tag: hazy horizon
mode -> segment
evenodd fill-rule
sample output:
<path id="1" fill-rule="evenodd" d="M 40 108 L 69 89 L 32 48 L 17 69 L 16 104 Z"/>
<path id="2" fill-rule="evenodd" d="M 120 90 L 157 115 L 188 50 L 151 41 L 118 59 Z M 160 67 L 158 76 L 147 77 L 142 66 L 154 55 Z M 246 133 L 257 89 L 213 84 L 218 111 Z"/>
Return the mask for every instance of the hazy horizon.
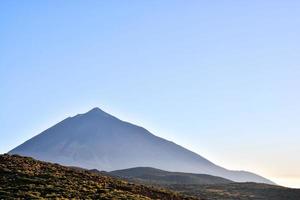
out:
<path id="1" fill-rule="evenodd" d="M 298 56 L 300 52 L 300 18 L 299 14 L 300 2 L 292 1 L 265 1 L 237 2 L 231 1 L 218 3 L 194 1 L 185 2 L 181 1 L 112 1 L 108 2 L 94 1 L 87 3 L 83 1 L 68 2 L 36 1 L 17 2 L 13 1 L 1 1 L 0 6 L 0 22 L 2 29 L 0 33 L 0 90 L 1 94 L 0 131 L 0 153 L 5 153 L 28 139 L 67 117 L 86 112 L 92 108 L 97 107 L 123 120 L 142 126 L 158 136 L 170 140 L 199 154 L 219 165 L 230 169 L 251 171 L 268 178 L 281 185 L 300 188 L 300 144 L 299 126 L 300 106 L 299 96 L 300 76 L 300 62 Z"/>

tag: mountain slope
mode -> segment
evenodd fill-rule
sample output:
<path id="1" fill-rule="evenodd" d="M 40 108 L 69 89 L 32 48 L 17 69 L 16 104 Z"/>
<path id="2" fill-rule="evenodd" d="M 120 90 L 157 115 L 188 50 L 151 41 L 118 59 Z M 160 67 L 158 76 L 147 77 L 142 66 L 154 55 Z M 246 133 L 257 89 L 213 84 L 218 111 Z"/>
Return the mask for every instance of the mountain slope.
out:
<path id="1" fill-rule="evenodd" d="M 174 192 L 162 189 L 158 189 L 141 185 L 129 183 L 122 180 L 103 175 L 93 173 L 86 170 L 70 168 L 55 164 L 38 161 L 28 157 L 13 156 L 5 155 L 0 155 L 0 199 L 83 199 L 98 199 L 147 200 L 151 199 L 174 200 L 192 200 L 196 198 L 186 197 Z"/>
<path id="2" fill-rule="evenodd" d="M 252 173 L 243 171 L 230 171 L 214 164 L 201 156 L 182 147 L 174 143 L 156 136 L 152 134 L 144 128 L 119 120 L 119 119 L 104 112 L 97 107 L 84 114 L 80 114 L 66 119 L 55 125 L 17 147 L 8 153 L 12 154 L 16 154 L 33 157 L 40 160 L 55 162 L 66 165 L 75 166 L 90 169 L 96 169 L 108 171 L 137 167 L 151 167 L 170 171 L 174 171 L 195 173 L 208 174 L 223 177 L 235 181 L 245 181 L 269 183 L 272 184 L 272 182 L 262 177 Z"/>
<path id="3" fill-rule="evenodd" d="M 195 184 L 199 185 L 210 184 L 224 184 L 233 183 L 233 181 L 219 177 L 203 174 L 184 173 L 180 172 L 170 172 L 153 168 L 145 167 L 136 167 L 138 168 L 133 168 L 121 170 L 117 170 L 108 173 L 119 177 L 130 179 L 128 180 L 135 180 L 141 182 L 145 182 L 149 183 L 165 185 L 174 184 Z"/>

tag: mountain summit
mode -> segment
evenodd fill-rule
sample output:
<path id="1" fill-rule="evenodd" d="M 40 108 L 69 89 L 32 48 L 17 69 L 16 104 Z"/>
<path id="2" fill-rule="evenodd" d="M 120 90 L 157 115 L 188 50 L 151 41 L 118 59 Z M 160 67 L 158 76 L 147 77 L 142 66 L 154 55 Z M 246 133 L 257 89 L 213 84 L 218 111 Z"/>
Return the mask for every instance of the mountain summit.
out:
<path id="1" fill-rule="evenodd" d="M 24 156 L 29 156 L 41 160 L 59 163 L 65 165 L 83 167 L 81 168 L 104 170 L 109 171 L 137 167 L 151 167 L 169 171 L 209 174 L 216 176 L 220 176 L 234 181 L 243 182 L 257 182 L 273 184 L 272 182 L 258 175 L 249 172 L 228 170 L 216 165 L 208 160 L 199 155 L 172 142 L 156 136 L 143 128 L 121 120 L 105 112 L 98 108 L 94 108 L 84 114 L 79 114 L 73 117 L 69 117 L 32 138 L 9 152 L 9 154 L 18 154 Z"/>

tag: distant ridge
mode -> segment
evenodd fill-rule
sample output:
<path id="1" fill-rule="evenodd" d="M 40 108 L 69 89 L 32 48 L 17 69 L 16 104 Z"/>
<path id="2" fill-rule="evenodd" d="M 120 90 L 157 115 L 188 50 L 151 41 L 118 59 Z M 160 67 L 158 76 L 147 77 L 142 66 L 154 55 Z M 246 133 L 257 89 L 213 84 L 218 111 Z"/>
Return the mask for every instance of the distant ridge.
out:
<path id="1" fill-rule="evenodd" d="M 105 174 L 114 176 L 118 178 L 122 178 L 128 181 L 140 184 L 170 189 L 187 195 L 191 195 L 201 199 L 212 200 L 300 200 L 300 189 L 294 189 L 283 187 L 276 185 L 272 185 L 261 183 L 255 183 L 251 182 L 241 183 L 233 182 L 227 179 L 219 177 L 203 174 L 198 174 L 175 172 L 170 172 L 147 167 L 137 167 L 128 169 L 113 171 Z M 95 173 L 103 173 L 95 170 L 91 170 Z"/>
<path id="2" fill-rule="evenodd" d="M 94 108 L 86 113 L 67 118 L 20 145 L 9 152 L 9 154 L 16 154 L 33 157 L 40 160 L 54 162 L 70 166 L 76 166 L 89 169 L 95 169 L 109 171 L 143 166 L 156 168 L 168 171 L 175 171 L 182 172 L 206 174 L 223 177 L 234 181 L 243 182 L 258 182 L 271 184 L 275 184 L 267 179 L 255 174 L 244 171 L 232 171 L 218 166 L 199 155 L 172 142 L 156 136 L 143 128 L 121 120 L 105 112 L 98 108 Z"/>
<path id="3" fill-rule="evenodd" d="M 233 181 L 223 178 L 215 176 L 204 174 L 183 173 L 181 172 L 171 172 L 157 169 L 148 167 L 138 167 L 134 168 L 126 169 L 122 170 L 118 170 L 110 172 L 108 173 L 119 177 L 126 178 L 130 180 L 135 180 L 140 182 L 151 183 L 160 185 L 181 184 L 209 185 L 210 184 L 223 184 L 234 183 Z"/>

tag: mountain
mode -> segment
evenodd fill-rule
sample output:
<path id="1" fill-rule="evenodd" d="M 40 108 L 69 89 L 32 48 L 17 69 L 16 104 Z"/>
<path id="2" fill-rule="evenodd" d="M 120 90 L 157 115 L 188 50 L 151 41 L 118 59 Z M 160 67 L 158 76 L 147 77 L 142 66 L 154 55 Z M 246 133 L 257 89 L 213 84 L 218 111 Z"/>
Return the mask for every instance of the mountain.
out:
<path id="1" fill-rule="evenodd" d="M 258 175 L 244 171 L 232 171 L 218 166 L 199 155 L 172 142 L 156 136 L 143 128 L 121 120 L 105 112 L 98 108 L 95 108 L 84 114 L 80 114 L 73 117 L 69 117 L 15 148 L 8 153 L 33 157 L 40 160 L 59 163 L 65 165 L 72 166 L 76 166 L 89 169 L 95 169 L 109 171 L 128 168 L 139 167 L 151 167 L 169 171 L 173 171 L 206 174 L 223 177 L 234 181 L 243 182 L 257 182 L 275 184 L 271 181 Z"/>
<path id="2" fill-rule="evenodd" d="M 38 161 L 28 157 L 13 156 L 7 155 L 0 155 L 0 199 L 101 199 L 106 200 L 110 199 L 147 200 L 152 199 L 171 200 L 196 200 L 196 198 L 184 196 L 184 195 L 164 189 L 160 189 L 136 184 L 129 183 L 125 181 L 100 174 L 96 174 L 82 169 L 76 169 L 45 162 Z"/>
<path id="3" fill-rule="evenodd" d="M 120 177 L 139 182 L 143 182 L 161 185 L 180 184 L 195 184 L 200 185 L 219 184 L 223 184 L 234 183 L 233 181 L 219 177 L 203 174 L 184 173 L 180 172 L 170 172 L 153 168 L 145 167 L 136 167 L 138 168 L 133 168 L 109 172 L 109 174 L 119 177 Z"/>

